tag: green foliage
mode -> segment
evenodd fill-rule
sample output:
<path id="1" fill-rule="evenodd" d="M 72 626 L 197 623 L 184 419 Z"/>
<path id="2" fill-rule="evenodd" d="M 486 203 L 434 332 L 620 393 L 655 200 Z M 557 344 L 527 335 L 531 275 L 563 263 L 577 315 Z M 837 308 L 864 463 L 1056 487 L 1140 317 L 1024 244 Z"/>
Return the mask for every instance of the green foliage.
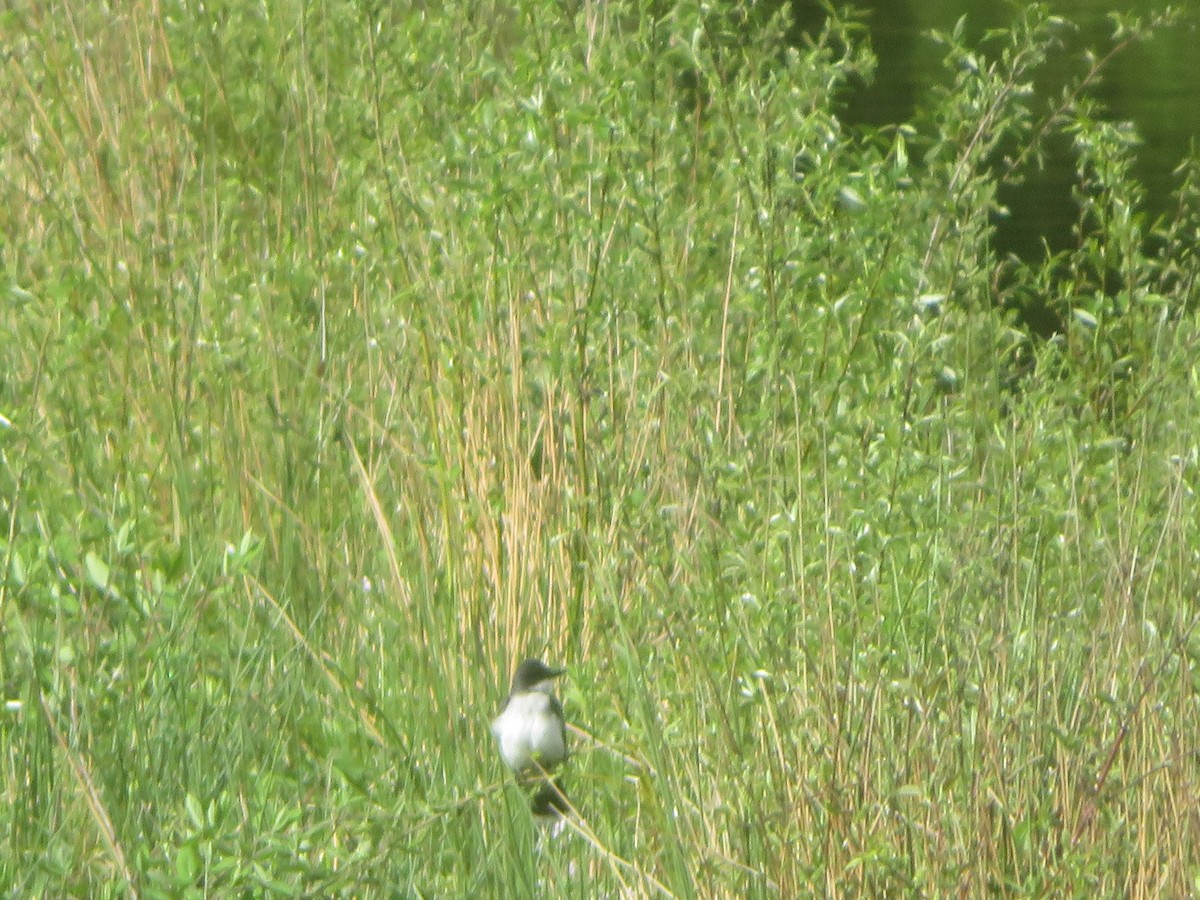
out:
<path id="1" fill-rule="evenodd" d="M 1059 99 L 1030 87 L 1067 24 L 1035 3 L 976 47 L 946 34 L 947 85 L 912 124 L 852 134 L 838 120 L 839 102 L 875 68 L 854 21 L 832 10 L 823 29 L 793 41 L 786 15 L 760 3 L 134 3 L 112 8 L 67 1 L 2 12 L 11 93 L 0 104 L 0 334 L 7 364 L 0 376 L 0 733 L 0 883 L 14 894 L 688 895 L 1125 894 L 1194 888 L 1195 580 L 1199 162 L 1182 163 L 1176 215 L 1149 223 L 1132 169 L 1138 139 L 1087 98 L 1108 57 L 1096 57 Z M 558 841 L 534 830 L 520 791 L 504 782 L 486 726 L 513 660 L 532 652 L 570 664 L 567 715 L 578 725 L 566 786 L 581 815 Z M 1072 138 L 1078 165 L 1076 246 L 1039 262 L 1000 259 L 992 248 L 1000 185 L 1022 177 L 1052 134 Z M 1013 310 L 1035 299 L 1061 320 L 1059 335 L 1032 335 Z M 1114 51 L 1171 24 L 1172 13 L 1148 23 L 1114 17 Z"/>

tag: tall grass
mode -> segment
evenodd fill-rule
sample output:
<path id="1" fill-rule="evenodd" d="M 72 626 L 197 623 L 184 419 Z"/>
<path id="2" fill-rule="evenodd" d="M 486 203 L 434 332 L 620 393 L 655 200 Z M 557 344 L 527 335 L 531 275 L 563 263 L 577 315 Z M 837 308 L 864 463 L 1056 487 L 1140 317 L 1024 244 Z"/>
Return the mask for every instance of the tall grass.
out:
<path id="1" fill-rule="evenodd" d="M 1064 25 L 1033 6 L 981 48 L 944 35 L 952 77 L 921 125 L 862 135 L 841 128 L 836 105 L 873 66 L 852 20 L 833 13 L 824 29 L 789 47 L 785 21 L 753 4 L 454 4 L 135 2 L 109 7 L 63 0 L 0 12 L 9 89 L 0 100 L 1 288 L 0 479 L 3 513 L 0 882 L 15 894 L 693 895 L 748 896 L 967 894 L 1185 895 L 1197 887 L 1196 379 L 1197 164 L 1181 167 L 1178 215 L 1153 226 L 1139 216 L 1130 134 L 1104 121 L 1081 90 L 1042 99 L 1024 89 Z M 487 730 L 515 660 L 532 653 L 571 667 L 564 700 L 575 731 L 567 787 L 580 813 L 557 841 L 539 833 L 503 773 Z M 999 181 L 1019 178 L 1036 151 L 1004 163 L 1003 147 L 1072 134 L 1080 170 L 1078 247 L 1041 264 L 999 259 L 990 244 Z M 1034 297 L 1062 317 L 1061 334 L 1037 339 L 1011 310 Z M 1144 37 L 1162 23 L 1121 22 L 1114 41 Z"/>

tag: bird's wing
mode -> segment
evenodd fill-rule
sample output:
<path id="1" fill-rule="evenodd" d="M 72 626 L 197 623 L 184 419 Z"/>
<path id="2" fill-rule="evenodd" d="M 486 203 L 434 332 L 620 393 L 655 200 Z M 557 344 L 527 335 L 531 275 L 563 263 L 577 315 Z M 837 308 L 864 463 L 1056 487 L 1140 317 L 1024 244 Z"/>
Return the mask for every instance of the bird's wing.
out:
<path id="1" fill-rule="evenodd" d="M 550 694 L 550 702 L 551 712 L 556 716 L 560 725 L 562 742 L 564 750 L 564 756 L 569 755 L 567 751 L 567 736 L 565 718 L 564 712 L 561 703 L 555 694 Z"/>

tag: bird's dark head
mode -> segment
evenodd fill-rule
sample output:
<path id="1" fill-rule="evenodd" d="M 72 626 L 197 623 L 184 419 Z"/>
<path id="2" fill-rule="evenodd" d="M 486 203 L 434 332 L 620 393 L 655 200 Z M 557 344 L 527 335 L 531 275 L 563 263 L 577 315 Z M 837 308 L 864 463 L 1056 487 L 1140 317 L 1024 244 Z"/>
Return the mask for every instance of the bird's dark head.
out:
<path id="1" fill-rule="evenodd" d="M 526 692 L 539 689 L 541 686 L 565 673 L 565 669 L 552 669 L 537 659 L 525 659 L 518 667 L 514 675 L 512 686 L 512 693 Z"/>

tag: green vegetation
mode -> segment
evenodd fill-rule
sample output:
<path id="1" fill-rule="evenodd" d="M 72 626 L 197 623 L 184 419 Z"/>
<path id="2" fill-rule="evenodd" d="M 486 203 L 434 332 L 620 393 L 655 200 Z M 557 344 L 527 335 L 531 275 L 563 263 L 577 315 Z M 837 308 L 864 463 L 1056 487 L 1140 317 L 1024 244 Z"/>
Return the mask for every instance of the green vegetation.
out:
<path id="1" fill-rule="evenodd" d="M 873 67 L 852 19 L 832 15 L 825 30 L 789 47 L 785 21 L 754 5 L 526 0 L 449 3 L 65 1 L 5 4 L 0 16 L 7 89 L 0 98 L 0 343 L 0 685 L 0 887 L 16 895 L 694 896 L 1183 895 L 1200 888 L 1197 624 L 1200 163 L 1182 166 L 1176 216 L 1148 223 L 1130 173 L 1135 137 L 1103 119 L 1080 89 L 1045 98 L 1026 88 L 1064 26 L 1035 6 L 977 47 L 946 34 L 947 88 L 913 125 L 860 136 L 839 127 L 837 107 Z M 539 836 L 487 733 L 514 662 L 528 653 L 570 666 L 563 699 L 578 733 L 566 785 L 583 818 L 558 841 Z M 999 185 L 1030 170 L 1047 135 L 1067 133 L 1079 154 L 1078 246 L 1041 263 L 1003 259 L 991 245 Z M 1063 323 L 1053 338 L 1032 336 L 1014 310 L 1041 303 Z M 1115 46 L 1156 24 L 1116 20 Z"/>

